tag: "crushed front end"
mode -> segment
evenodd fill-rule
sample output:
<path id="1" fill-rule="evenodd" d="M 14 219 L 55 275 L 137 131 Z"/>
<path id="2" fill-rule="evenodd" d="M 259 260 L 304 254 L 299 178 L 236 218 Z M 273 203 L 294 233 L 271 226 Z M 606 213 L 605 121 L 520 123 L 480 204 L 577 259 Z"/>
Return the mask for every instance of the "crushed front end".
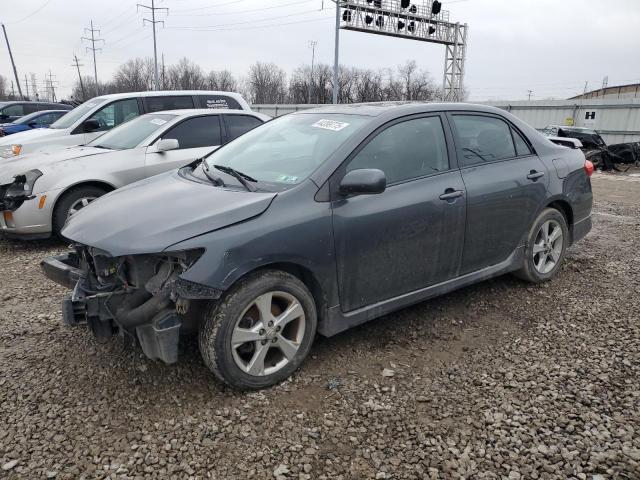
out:
<path id="1" fill-rule="evenodd" d="M 169 364 L 176 362 L 178 357 L 178 344 L 181 331 L 197 328 L 203 305 L 208 300 L 218 298 L 221 292 L 209 287 L 188 282 L 179 277 L 202 255 L 203 250 L 113 257 L 108 253 L 99 249 L 78 244 L 67 254 L 46 258 L 41 264 L 44 274 L 53 281 L 72 289 L 72 294 L 63 301 L 63 318 L 66 325 L 87 325 L 98 340 L 105 341 L 117 333 L 127 340 L 136 339 L 147 357 L 161 360 Z"/>

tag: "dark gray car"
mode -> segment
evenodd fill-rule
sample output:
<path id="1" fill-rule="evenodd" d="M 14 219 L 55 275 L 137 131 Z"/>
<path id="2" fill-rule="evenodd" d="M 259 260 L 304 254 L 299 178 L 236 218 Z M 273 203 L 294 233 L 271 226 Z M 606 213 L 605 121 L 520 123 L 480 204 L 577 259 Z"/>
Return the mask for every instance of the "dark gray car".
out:
<path id="1" fill-rule="evenodd" d="M 179 332 L 198 331 L 203 360 L 219 379 L 236 388 L 247 389 L 269 386 L 288 377 L 304 360 L 317 333 L 328 336 L 406 306 L 509 271 L 530 282 L 547 281 L 557 273 L 567 247 L 585 236 L 591 228 L 591 166 L 580 151 L 555 145 L 512 115 L 494 108 L 462 104 L 413 104 L 400 106 L 339 106 L 305 111 L 274 120 L 236 139 L 201 162 L 139 182 L 102 197 L 72 217 L 62 233 L 75 245 L 70 254 L 46 259 L 42 267 L 49 278 L 74 289 L 62 307 L 66 324 L 86 324 L 102 340 L 116 333 L 139 342 L 146 355 L 170 363 L 177 361 Z"/>

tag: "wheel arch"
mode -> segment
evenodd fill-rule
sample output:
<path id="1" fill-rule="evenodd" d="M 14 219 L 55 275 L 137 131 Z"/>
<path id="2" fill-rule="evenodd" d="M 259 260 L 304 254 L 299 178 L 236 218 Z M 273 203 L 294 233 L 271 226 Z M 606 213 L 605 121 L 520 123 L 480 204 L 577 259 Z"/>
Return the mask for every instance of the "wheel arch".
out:
<path id="1" fill-rule="evenodd" d="M 566 198 L 562 197 L 556 197 L 558 198 L 553 198 L 546 204 L 544 208 L 552 208 L 562 213 L 565 218 L 569 232 L 570 236 L 570 240 L 569 244 L 573 244 L 573 235 L 574 213 L 570 203 Z"/>
<path id="2" fill-rule="evenodd" d="M 110 183 L 106 181 L 102 180 L 82 180 L 71 184 L 65 187 L 57 196 L 52 207 L 52 214 L 62 198 L 70 191 L 79 187 L 84 187 L 89 186 L 96 187 L 104 189 L 107 193 L 112 191 L 116 189 L 117 187 Z"/>
<path id="3" fill-rule="evenodd" d="M 318 322 L 318 326 L 326 320 L 329 302 L 326 290 L 323 286 L 318 277 L 308 266 L 292 261 L 273 261 L 258 265 L 248 269 L 241 274 L 235 277 L 225 290 L 227 290 L 249 275 L 265 270 L 279 270 L 288 273 L 303 282 L 311 294 L 315 303 Z"/>

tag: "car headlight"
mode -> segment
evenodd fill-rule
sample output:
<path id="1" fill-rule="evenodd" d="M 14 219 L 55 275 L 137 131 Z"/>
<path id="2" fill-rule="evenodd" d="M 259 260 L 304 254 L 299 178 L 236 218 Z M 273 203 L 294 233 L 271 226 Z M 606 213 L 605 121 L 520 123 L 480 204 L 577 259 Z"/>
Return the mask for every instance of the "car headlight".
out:
<path id="1" fill-rule="evenodd" d="M 40 170 L 34 169 L 19 175 L 16 175 L 12 184 L 8 188 L 5 195 L 8 197 L 15 197 L 22 196 L 27 197 L 31 195 L 33 191 L 36 180 L 43 175 Z"/>
<path id="2" fill-rule="evenodd" d="M 20 144 L 11 144 L 13 145 L 8 145 L 3 148 L 0 152 L 0 156 L 7 158 L 20 155 L 22 147 L 22 145 Z"/>

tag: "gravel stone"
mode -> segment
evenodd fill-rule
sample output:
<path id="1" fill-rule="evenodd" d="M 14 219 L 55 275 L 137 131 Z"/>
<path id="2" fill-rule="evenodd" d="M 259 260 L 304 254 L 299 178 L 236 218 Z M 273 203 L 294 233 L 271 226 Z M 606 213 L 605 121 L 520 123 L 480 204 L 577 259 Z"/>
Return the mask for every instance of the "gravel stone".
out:
<path id="1" fill-rule="evenodd" d="M 2 479 L 106 480 L 187 479 L 349 480 L 353 479 L 434 480 L 452 479 L 619 480 L 640 478 L 640 223 L 640 181 L 613 181 L 603 174 L 594 176 L 595 199 L 592 234 L 569 250 L 558 277 L 547 283 L 532 286 L 505 275 L 408 308 L 330 338 L 318 338 L 303 368 L 282 384 L 260 392 L 238 393 L 217 384 L 201 360 L 196 339 L 187 336 L 181 344 L 179 363 L 169 366 L 143 358 L 139 348 L 128 348 L 116 337 L 104 344 L 97 343 L 85 329 L 62 326 L 61 301 L 68 291 L 43 278 L 38 264 L 44 256 L 66 250 L 65 244 L 54 242 L 22 242 L 0 239 L 0 462 Z M 393 378 L 380 373 L 393 370 Z"/>

